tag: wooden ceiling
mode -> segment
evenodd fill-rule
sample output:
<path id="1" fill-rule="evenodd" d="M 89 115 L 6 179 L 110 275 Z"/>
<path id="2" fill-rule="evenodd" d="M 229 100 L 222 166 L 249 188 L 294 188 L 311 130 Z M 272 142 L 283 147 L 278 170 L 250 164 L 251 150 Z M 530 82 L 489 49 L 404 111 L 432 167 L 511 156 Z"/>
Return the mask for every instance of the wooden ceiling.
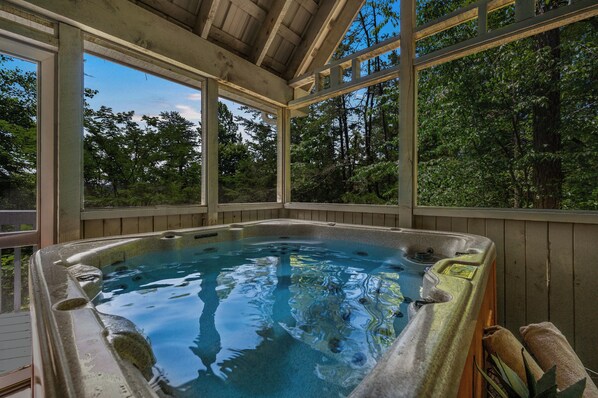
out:
<path id="1" fill-rule="evenodd" d="M 328 62 L 365 0 L 129 0 L 137 5 L 145 8 L 173 23 L 177 24 L 214 43 L 285 79 L 289 80 L 321 66 Z"/>

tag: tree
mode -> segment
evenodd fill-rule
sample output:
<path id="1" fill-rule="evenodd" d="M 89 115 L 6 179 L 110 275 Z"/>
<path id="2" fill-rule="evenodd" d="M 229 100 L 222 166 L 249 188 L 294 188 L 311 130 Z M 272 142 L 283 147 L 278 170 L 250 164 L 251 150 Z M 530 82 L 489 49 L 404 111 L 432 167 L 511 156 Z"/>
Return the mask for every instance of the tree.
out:
<path id="1" fill-rule="evenodd" d="M 10 57 L 0 54 L 0 209 L 35 209 L 36 205 L 37 137 L 37 80 L 35 72 L 26 72 L 17 67 L 6 66 L 11 61 Z"/>

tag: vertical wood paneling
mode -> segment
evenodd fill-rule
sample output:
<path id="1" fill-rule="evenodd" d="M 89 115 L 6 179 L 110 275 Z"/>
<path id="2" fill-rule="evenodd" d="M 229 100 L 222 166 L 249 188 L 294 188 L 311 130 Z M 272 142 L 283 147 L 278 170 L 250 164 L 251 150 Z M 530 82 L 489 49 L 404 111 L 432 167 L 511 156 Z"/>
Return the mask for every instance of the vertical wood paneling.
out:
<path id="1" fill-rule="evenodd" d="M 353 213 L 352 218 L 353 221 L 352 222 L 353 224 L 360 225 L 362 224 L 362 213 Z"/>
<path id="2" fill-rule="evenodd" d="M 547 280 L 548 268 L 548 224 L 545 222 L 539 222 L 527 221 L 525 230 L 526 274 L 526 324 L 542 322 L 549 319 L 548 303 L 549 303 Z"/>
<path id="3" fill-rule="evenodd" d="M 467 219 L 467 231 L 468 233 L 477 235 L 484 236 L 486 232 L 486 220 L 484 219 L 478 219 L 471 218 Z"/>
<path id="4" fill-rule="evenodd" d="M 84 225 L 84 238 L 96 238 L 104 236 L 103 224 L 103 220 L 85 220 Z"/>
<path id="5" fill-rule="evenodd" d="M 222 212 L 223 220 L 223 224 L 229 224 L 233 222 L 233 217 L 232 212 Z"/>
<path id="6" fill-rule="evenodd" d="M 348 212 L 344 212 L 343 215 L 343 223 L 350 224 L 354 221 L 353 220 L 352 213 Z"/>
<path id="7" fill-rule="evenodd" d="M 376 226 L 384 226 L 385 219 L 384 214 L 373 214 L 373 225 Z"/>
<path id="8" fill-rule="evenodd" d="M 193 225 L 193 221 L 192 214 L 184 214 L 180 216 L 181 226 L 181 228 L 191 228 Z"/>
<path id="9" fill-rule="evenodd" d="M 232 212 L 232 217 L 233 223 L 237 223 L 242 221 L 242 212 L 240 211 L 236 211 Z"/>
<path id="10" fill-rule="evenodd" d="M 181 216 L 179 215 L 168 215 L 167 218 L 167 229 L 171 230 L 173 229 L 177 229 L 181 228 Z"/>
<path id="11" fill-rule="evenodd" d="M 452 218 L 451 225 L 451 229 L 454 233 L 455 232 L 467 233 L 468 229 L 468 222 L 467 218 L 454 217 L 456 218 Z"/>
<path id="12" fill-rule="evenodd" d="M 504 325 L 505 319 L 505 261 L 504 263 L 505 255 L 504 220 L 492 219 L 488 219 L 486 222 L 486 233 L 485 235 L 495 243 L 496 251 L 496 274 L 497 310 L 497 315 L 498 323 Z"/>
<path id="13" fill-rule="evenodd" d="M 414 215 L 414 228 L 417 229 L 423 229 L 423 216 L 416 215 L 415 217 Z"/>
<path id="14" fill-rule="evenodd" d="M 436 217 L 436 230 L 441 231 L 451 231 L 451 218 L 449 217 Z"/>
<path id="15" fill-rule="evenodd" d="M 202 214 L 193 214 L 192 217 L 192 226 L 195 227 L 199 227 L 204 225 L 203 222 L 204 215 Z"/>
<path id="16" fill-rule="evenodd" d="M 363 213 L 362 218 L 362 224 L 365 225 L 373 225 L 373 217 L 372 213 Z"/>
<path id="17" fill-rule="evenodd" d="M 330 222 L 334 222 L 336 221 L 336 217 L 335 212 L 329 211 L 327 211 L 326 214 L 326 221 Z"/>
<path id="18" fill-rule="evenodd" d="M 131 234 L 135 234 L 139 232 L 139 218 L 137 217 L 130 217 L 128 218 L 124 218 L 121 220 L 122 226 L 122 234 L 124 235 Z"/>
<path id="19" fill-rule="evenodd" d="M 590 369 L 598 369 L 598 346 L 596 334 L 598 330 L 598 290 L 596 286 L 598 279 L 598 225 L 582 224 L 575 224 L 574 229 L 574 270 L 575 334 L 575 348 L 583 364 Z"/>
<path id="20" fill-rule="evenodd" d="M 431 230 L 436 230 L 436 217 L 434 216 L 423 216 L 421 221 L 422 225 L 422 229 Z"/>
<path id="21" fill-rule="evenodd" d="M 113 219 L 105 219 L 104 222 L 104 236 L 114 236 L 121 235 L 121 220 L 120 218 L 117 218 Z"/>
<path id="22" fill-rule="evenodd" d="M 248 211 L 241 211 L 241 221 L 244 222 L 250 221 L 250 212 Z"/>
<path id="23" fill-rule="evenodd" d="M 298 211 L 296 210 L 290 210 L 289 215 L 290 218 L 294 219 L 298 219 Z M 265 210 L 258 210 L 258 219 L 261 220 L 265 219 Z"/>
<path id="24" fill-rule="evenodd" d="M 525 253 L 525 221 L 520 221 L 506 220 L 505 223 L 505 285 L 505 326 L 511 330 L 517 336 L 517 331 L 519 327 L 525 325 L 526 317 L 526 302 Z"/>
<path id="25" fill-rule="evenodd" d="M 385 214 L 384 217 L 384 226 L 389 227 L 396 227 L 396 218 L 395 214 Z"/>
<path id="26" fill-rule="evenodd" d="M 167 216 L 154 216 L 153 224 L 154 232 L 164 231 L 168 229 L 167 224 L 168 226 L 167 220 Z"/>
<path id="27" fill-rule="evenodd" d="M 336 211 L 335 214 L 335 221 L 339 223 L 343 223 L 344 221 L 344 213 L 342 212 Z"/>
<path id="28" fill-rule="evenodd" d="M 153 217 L 149 216 L 145 216 L 147 217 L 139 217 L 138 220 L 138 232 L 141 233 L 146 233 L 153 232 Z"/>
<path id="29" fill-rule="evenodd" d="M 548 238 L 549 244 L 550 277 L 549 300 L 549 318 L 565 336 L 574 348 L 575 339 L 574 328 L 574 290 L 573 267 L 573 224 L 567 223 L 549 223 L 549 234 Z"/>

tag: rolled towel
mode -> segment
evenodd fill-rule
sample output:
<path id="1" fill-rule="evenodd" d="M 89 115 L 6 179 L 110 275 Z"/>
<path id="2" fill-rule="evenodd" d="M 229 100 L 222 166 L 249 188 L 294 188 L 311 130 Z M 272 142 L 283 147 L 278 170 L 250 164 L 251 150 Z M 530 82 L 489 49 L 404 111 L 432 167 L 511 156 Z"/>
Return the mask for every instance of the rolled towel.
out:
<path id="1" fill-rule="evenodd" d="M 598 398 L 598 389 L 587 373 L 582 363 L 572 348 L 563 334 L 550 322 L 541 322 L 543 323 L 533 324 L 520 328 L 520 332 L 526 345 L 530 351 L 536 358 L 541 367 L 545 372 L 556 364 L 556 379 L 558 388 L 562 390 L 583 378 L 586 378 L 586 385 L 583 396 L 585 398 Z"/>
<path id="2" fill-rule="evenodd" d="M 509 330 L 497 325 L 484 329 L 483 344 L 487 352 L 499 357 L 507 366 L 517 373 L 523 382 L 527 384 L 527 380 L 523 360 L 521 353 L 523 346 Z M 525 351 L 523 351 L 532 373 L 537 380 L 542 376 L 543 372 L 534 359 Z"/>

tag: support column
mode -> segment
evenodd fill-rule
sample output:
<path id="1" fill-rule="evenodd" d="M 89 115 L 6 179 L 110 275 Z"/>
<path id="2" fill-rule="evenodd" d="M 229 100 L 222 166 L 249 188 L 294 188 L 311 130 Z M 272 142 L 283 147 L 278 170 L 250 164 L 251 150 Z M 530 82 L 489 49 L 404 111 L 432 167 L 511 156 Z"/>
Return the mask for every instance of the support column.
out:
<path id="1" fill-rule="evenodd" d="M 280 108 L 277 115 L 278 144 L 277 151 L 277 201 L 281 203 L 289 203 L 291 200 L 291 183 L 290 160 L 290 139 L 291 111 L 286 108 Z"/>
<path id="2" fill-rule="evenodd" d="M 83 42 L 83 35 L 81 30 L 61 22 L 58 27 L 60 44 L 58 54 L 58 71 L 57 75 L 58 87 L 58 215 L 58 241 L 63 242 L 81 239 L 81 221 L 83 174 L 83 113 L 84 105 Z"/>
<path id="3" fill-rule="evenodd" d="M 218 213 L 217 209 L 218 199 L 218 84 L 216 80 L 208 78 L 202 88 L 202 204 L 207 206 L 207 225 L 215 225 L 218 221 Z"/>
<path id="4" fill-rule="evenodd" d="M 409 228 L 413 227 L 413 212 L 416 183 L 414 162 L 416 158 L 416 104 L 417 97 L 416 86 L 416 72 L 414 67 L 415 49 L 414 29 L 415 25 L 415 0 L 402 0 L 400 6 L 400 74 L 399 78 L 400 84 L 399 133 L 399 145 L 400 149 L 399 158 L 399 227 Z"/>

